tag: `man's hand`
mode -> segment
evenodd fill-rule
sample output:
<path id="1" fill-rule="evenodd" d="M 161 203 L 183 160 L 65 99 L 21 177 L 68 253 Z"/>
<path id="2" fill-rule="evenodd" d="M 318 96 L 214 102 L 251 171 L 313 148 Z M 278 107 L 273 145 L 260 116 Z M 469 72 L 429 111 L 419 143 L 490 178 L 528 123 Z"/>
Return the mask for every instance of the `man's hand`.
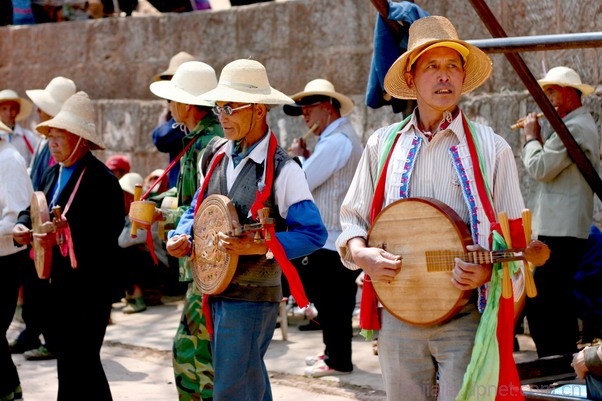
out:
<path id="1" fill-rule="evenodd" d="M 538 121 L 537 113 L 534 112 L 529 114 L 525 117 L 524 122 L 523 132 L 525 136 L 525 141 L 529 141 L 533 139 L 537 140 L 541 143 L 543 143 L 541 135 L 541 129 L 540 125 Z"/>
<path id="2" fill-rule="evenodd" d="M 288 148 L 288 152 L 289 156 L 293 157 L 295 156 L 307 158 L 310 156 L 310 153 L 308 149 L 307 150 L 307 145 L 303 138 L 295 138 L 292 143 L 291 147 Z"/>
<path id="3" fill-rule="evenodd" d="M 452 274 L 452 284 L 461 290 L 471 290 L 479 287 L 490 280 L 492 271 L 491 265 L 483 265 L 466 262 L 459 258 L 455 258 L 455 265 Z M 470 245 L 466 247 L 468 251 L 487 251 L 479 245 Z"/>
<path id="4" fill-rule="evenodd" d="M 27 245 L 31 243 L 33 239 L 31 231 L 24 225 L 19 223 L 14 226 L 12 230 L 13 239 L 20 245 Z"/>
<path id="5" fill-rule="evenodd" d="M 230 236 L 222 232 L 218 232 L 218 246 L 220 250 L 233 255 L 258 255 L 267 254 L 268 248 L 264 240 L 257 242 L 254 239 L 254 233 L 250 233 L 240 236 Z"/>
<path id="6" fill-rule="evenodd" d="M 166 249 L 169 254 L 174 257 L 179 258 L 189 255 L 192 248 L 192 244 L 190 240 L 190 236 L 185 234 L 177 235 L 172 237 L 167 241 L 166 245 Z"/>
<path id="7" fill-rule="evenodd" d="M 372 247 L 368 247 L 363 238 L 353 238 L 348 241 L 347 245 L 355 264 L 364 270 L 370 277 L 371 281 L 379 281 L 388 282 L 392 281 L 399 272 L 402 266 L 402 256 L 392 254 L 380 248 Z"/>

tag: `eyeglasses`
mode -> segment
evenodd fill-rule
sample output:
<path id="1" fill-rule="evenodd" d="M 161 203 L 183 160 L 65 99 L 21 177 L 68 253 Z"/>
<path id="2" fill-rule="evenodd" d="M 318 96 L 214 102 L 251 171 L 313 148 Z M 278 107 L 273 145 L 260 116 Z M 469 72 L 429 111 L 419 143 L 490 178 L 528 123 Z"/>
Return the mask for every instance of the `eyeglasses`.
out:
<path id="1" fill-rule="evenodd" d="M 223 111 L 226 115 L 230 116 L 236 111 L 252 106 L 254 104 L 247 104 L 242 106 L 241 106 L 234 108 L 233 109 L 230 105 L 226 105 L 222 107 L 218 106 L 214 106 L 211 111 L 217 116 L 219 116 Z"/>

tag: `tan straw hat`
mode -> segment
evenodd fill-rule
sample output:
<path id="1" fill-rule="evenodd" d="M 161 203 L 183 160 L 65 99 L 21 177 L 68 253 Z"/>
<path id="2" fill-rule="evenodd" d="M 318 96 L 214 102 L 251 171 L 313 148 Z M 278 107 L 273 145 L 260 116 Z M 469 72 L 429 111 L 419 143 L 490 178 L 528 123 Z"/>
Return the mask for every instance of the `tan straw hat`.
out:
<path id="1" fill-rule="evenodd" d="M 144 179 L 139 173 L 131 172 L 124 175 L 119 179 L 119 183 L 122 189 L 122 190 L 134 195 L 136 185 L 143 185 Z"/>
<path id="2" fill-rule="evenodd" d="M 167 81 L 160 81 L 154 82 L 149 86 L 152 93 L 159 97 L 180 103 L 211 107 L 213 104 L 207 101 L 200 100 L 199 96 L 213 89 L 217 86 L 217 79 L 215 71 L 210 65 L 197 61 L 191 61 L 181 64 L 171 79 Z"/>
<path id="3" fill-rule="evenodd" d="M 492 61 L 482 50 L 459 39 L 455 28 L 447 18 L 439 16 L 429 16 L 417 20 L 409 27 L 409 39 L 408 50 L 395 61 L 385 76 L 384 85 L 386 91 L 395 98 L 404 99 L 416 99 L 416 91 L 409 88 L 404 76 L 404 72 L 409 71 L 414 63 L 422 53 L 436 47 L 447 47 L 458 51 L 464 59 L 465 78 L 462 88 L 462 94 L 470 92 L 478 87 L 487 80 L 492 71 Z"/>
<path id="4" fill-rule="evenodd" d="M 246 59 L 240 59 L 229 63 L 222 70 L 217 87 L 211 91 L 200 96 L 205 100 L 213 102 L 218 101 L 246 103 L 257 103 L 269 105 L 286 104 L 291 104 L 295 102 L 283 93 L 271 87 L 269 83 L 265 67 L 257 61 Z"/>
<path id="5" fill-rule="evenodd" d="M 580 77 L 576 71 L 570 68 L 563 66 L 558 66 L 549 70 L 543 79 L 537 81 L 542 88 L 548 85 L 558 85 L 564 87 L 571 87 L 578 90 L 585 96 L 592 94 L 595 90 L 594 86 L 583 84 Z"/>
<path id="6" fill-rule="evenodd" d="M 30 116 L 33 110 L 33 103 L 26 99 L 20 97 L 15 90 L 9 89 L 5 89 L 0 92 L 0 103 L 7 101 L 14 101 L 20 104 L 20 110 L 15 119 L 17 122 L 25 119 Z"/>
<path id="7" fill-rule="evenodd" d="M 1 121 L 0 122 L 0 131 L 2 132 L 11 133 L 14 131 L 6 125 Z"/>
<path id="8" fill-rule="evenodd" d="M 190 54 L 182 51 L 175 55 L 171 58 L 167 69 L 158 74 L 153 77 L 153 81 L 170 80 L 175 73 L 180 65 L 186 62 L 192 61 L 196 61 L 196 58 Z"/>
<path id="9" fill-rule="evenodd" d="M 335 99 L 339 102 L 341 116 L 345 116 L 350 114 L 354 106 L 353 101 L 343 94 L 336 92 L 334 85 L 329 81 L 325 79 L 314 79 L 306 84 L 304 91 L 292 95 L 291 98 L 295 101 L 295 105 L 285 105 L 283 108 L 284 112 L 289 115 L 297 116 L 301 114 L 301 107 L 315 103 L 323 96 Z M 305 98 L 308 102 L 304 102 Z"/>
<path id="10" fill-rule="evenodd" d="M 26 94 L 33 102 L 40 109 L 51 116 L 56 116 L 67 99 L 76 93 L 76 85 L 72 80 L 61 76 L 59 76 L 52 79 L 48 84 L 45 89 L 40 89 L 26 90 Z"/>
<path id="11" fill-rule="evenodd" d="M 55 117 L 36 126 L 36 130 L 43 135 L 46 136 L 51 128 L 63 129 L 73 134 L 81 137 L 91 142 L 91 149 L 104 149 L 105 145 L 100 134 L 97 133 L 95 123 L 96 117 L 92 103 L 88 96 L 85 92 L 80 91 L 69 98 Z"/>

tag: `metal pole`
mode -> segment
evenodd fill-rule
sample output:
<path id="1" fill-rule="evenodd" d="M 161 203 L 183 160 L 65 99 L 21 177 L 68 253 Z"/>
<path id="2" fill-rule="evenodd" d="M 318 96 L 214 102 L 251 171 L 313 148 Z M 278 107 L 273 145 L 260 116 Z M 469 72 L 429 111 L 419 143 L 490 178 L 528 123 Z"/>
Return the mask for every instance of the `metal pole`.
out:
<path id="1" fill-rule="evenodd" d="M 521 79 L 553 128 L 560 138 L 567 149 L 569 155 L 575 163 L 590 186 L 600 199 L 602 199 L 602 181 L 595 169 L 575 140 L 532 74 L 518 53 L 505 53 L 506 57 Z M 494 38 L 505 38 L 508 36 L 500 25 L 484 0 L 470 0 L 473 7 Z"/>
<path id="2" fill-rule="evenodd" d="M 586 48 L 591 48 L 602 47 L 602 32 L 591 32 L 587 33 L 560 34 L 550 35 L 540 35 L 516 37 L 501 37 L 490 39 L 467 40 L 467 42 L 475 46 L 488 53 L 500 53 L 556 50 L 563 49 Z"/>

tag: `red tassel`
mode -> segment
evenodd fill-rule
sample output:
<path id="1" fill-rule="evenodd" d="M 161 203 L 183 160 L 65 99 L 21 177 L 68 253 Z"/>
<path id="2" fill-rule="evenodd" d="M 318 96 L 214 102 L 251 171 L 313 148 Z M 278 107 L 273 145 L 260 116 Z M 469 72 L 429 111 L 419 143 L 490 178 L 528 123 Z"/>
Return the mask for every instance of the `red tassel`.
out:
<path id="1" fill-rule="evenodd" d="M 514 327 L 514 301 L 513 297 L 506 299 L 500 296 L 499 303 L 497 334 L 496 332 L 499 346 L 499 357 L 500 361 L 498 386 L 495 401 L 501 401 L 511 400 L 516 401 L 525 400 L 513 355 Z"/>
<path id="2" fill-rule="evenodd" d="M 364 277 L 361 299 L 360 310 L 360 328 L 367 330 L 380 330 L 381 326 L 378 314 L 378 300 L 370 278 L 367 274 Z"/>

